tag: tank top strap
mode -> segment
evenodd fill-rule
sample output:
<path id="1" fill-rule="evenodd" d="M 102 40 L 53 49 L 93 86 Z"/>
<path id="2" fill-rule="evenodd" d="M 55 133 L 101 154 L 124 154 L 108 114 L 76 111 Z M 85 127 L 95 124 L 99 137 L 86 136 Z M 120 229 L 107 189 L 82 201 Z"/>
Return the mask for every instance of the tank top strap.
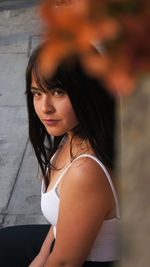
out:
<path id="1" fill-rule="evenodd" d="M 73 161 L 68 164 L 68 165 L 59 177 L 57 181 L 54 186 L 54 190 L 56 188 L 63 177 L 64 175 L 70 167 L 72 165 Z"/>

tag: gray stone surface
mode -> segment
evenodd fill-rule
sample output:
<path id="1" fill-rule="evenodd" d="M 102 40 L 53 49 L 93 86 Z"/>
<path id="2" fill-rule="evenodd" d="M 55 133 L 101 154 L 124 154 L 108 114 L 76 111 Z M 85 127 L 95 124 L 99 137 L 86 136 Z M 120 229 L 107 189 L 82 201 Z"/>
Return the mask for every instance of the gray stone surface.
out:
<path id="1" fill-rule="evenodd" d="M 0 133 L 0 210 L 5 210 L 12 191 L 13 190 L 13 186 L 17 178 L 18 172 L 23 160 L 25 149 L 26 151 L 26 145 L 28 137 L 27 131 L 26 108 L 24 107 L 0 107 L 0 122 L 1 128 Z"/>
<path id="2" fill-rule="evenodd" d="M 0 53 L 15 53 L 19 54 L 20 53 L 27 53 L 28 51 L 28 42 L 31 36 L 36 35 L 38 31 L 38 27 L 39 23 L 38 24 L 37 17 L 36 8 L 25 8 L 21 9 L 4 10 L 0 12 L 0 37 L 1 35 L 0 42 Z"/>
<path id="3" fill-rule="evenodd" d="M 23 8 L 30 8 L 36 5 L 37 5 L 38 2 L 40 2 L 40 0 L 1 0 L 0 3 L 0 11 L 5 10 L 7 11 L 8 9 L 8 11 L 16 9 L 14 10 L 17 10 Z"/>
<path id="4" fill-rule="evenodd" d="M 42 214 L 41 216 L 40 201 L 40 191 L 41 181 L 38 177 L 38 166 L 37 161 L 35 158 L 32 147 L 31 147 L 30 143 L 28 143 L 26 149 L 22 164 L 21 165 L 19 171 L 18 176 L 9 205 L 8 206 L 7 212 L 8 214 L 5 219 L 4 226 L 12 224 L 12 220 L 15 225 L 21 224 L 40 223 L 44 223 L 46 222 Z"/>
<path id="5" fill-rule="evenodd" d="M 21 107 L 26 106 L 25 97 L 25 67 L 27 63 L 27 58 L 26 54 L 23 55 L 15 53 L 15 54 L 8 53 L 6 54 L 0 54 L 0 103 L 0 107 L 6 108 L 5 107 L 7 106 L 12 107 L 23 106 Z"/>
<path id="6" fill-rule="evenodd" d="M 39 22 L 36 16 L 36 6 L 32 5 L 34 1 L 1 1 L 0 4 L 0 226 L 6 226 L 22 224 L 44 223 L 46 222 L 40 210 L 40 181 L 37 177 L 38 167 L 34 154 L 28 139 L 28 130 L 27 115 L 25 93 L 25 70 L 29 55 L 39 41 Z"/>

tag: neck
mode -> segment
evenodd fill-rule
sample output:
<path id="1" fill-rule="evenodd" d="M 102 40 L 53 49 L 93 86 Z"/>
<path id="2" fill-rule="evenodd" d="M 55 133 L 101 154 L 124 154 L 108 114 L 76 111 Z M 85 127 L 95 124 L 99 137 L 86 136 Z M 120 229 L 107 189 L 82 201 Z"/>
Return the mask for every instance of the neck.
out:
<path id="1" fill-rule="evenodd" d="M 67 135 L 68 139 L 68 143 L 71 143 L 71 141 L 73 137 L 73 133 L 72 132 L 68 132 Z M 75 137 L 74 136 L 74 138 L 75 138 Z"/>
<path id="2" fill-rule="evenodd" d="M 73 134 L 71 133 L 67 133 L 68 138 L 68 142 L 66 142 L 65 146 L 69 147 L 69 152 L 71 147 L 73 157 L 76 156 L 77 156 L 84 153 L 89 153 L 91 151 L 89 141 L 87 140 L 85 140 L 77 136 L 73 136 Z"/>

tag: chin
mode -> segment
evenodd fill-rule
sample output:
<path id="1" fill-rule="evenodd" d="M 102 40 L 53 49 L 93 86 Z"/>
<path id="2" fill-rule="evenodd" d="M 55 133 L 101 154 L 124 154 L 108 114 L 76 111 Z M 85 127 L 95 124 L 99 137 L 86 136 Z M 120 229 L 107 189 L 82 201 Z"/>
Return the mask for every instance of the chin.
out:
<path id="1" fill-rule="evenodd" d="M 46 129 L 50 136 L 51 135 L 55 137 L 64 135 L 66 132 L 67 131 L 51 131 L 47 129 Z"/>

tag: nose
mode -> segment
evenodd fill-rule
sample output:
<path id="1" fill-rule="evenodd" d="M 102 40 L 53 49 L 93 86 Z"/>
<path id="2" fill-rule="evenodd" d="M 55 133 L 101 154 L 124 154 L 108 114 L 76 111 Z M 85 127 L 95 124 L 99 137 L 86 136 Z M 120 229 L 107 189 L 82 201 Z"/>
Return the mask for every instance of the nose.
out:
<path id="1" fill-rule="evenodd" d="M 47 94 L 48 93 L 44 94 L 42 103 L 42 107 L 41 108 L 43 113 L 53 113 L 55 110 L 54 106 L 49 95 Z"/>

